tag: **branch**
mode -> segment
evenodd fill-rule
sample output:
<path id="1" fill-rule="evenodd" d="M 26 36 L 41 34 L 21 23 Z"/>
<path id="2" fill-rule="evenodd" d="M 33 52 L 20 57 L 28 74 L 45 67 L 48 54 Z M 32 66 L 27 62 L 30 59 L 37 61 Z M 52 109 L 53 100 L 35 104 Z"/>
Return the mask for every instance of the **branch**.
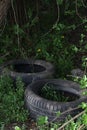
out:
<path id="1" fill-rule="evenodd" d="M 79 117 L 80 116 L 85 113 L 85 110 L 75 116 L 65 123 L 60 127 L 56 130 L 61 130 L 72 121 Z"/>
<path id="2" fill-rule="evenodd" d="M 86 75 L 87 67 L 87 61 L 85 67 L 84 71 L 84 75 Z"/>
<path id="3" fill-rule="evenodd" d="M 84 2 L 84 0 L 81 0 L 83 7 L 87 8 L 87 7 Z"/>
<path id="4" fill-rule="evenodd" d="M 76 13 L 79 17 L 82 21 L 83 19 L 80 15 L 78 11 L 77 1 L 79 0 L 77 0 L 75 1 L 76 7 Z"/>
<path id="5" fill-rule="evenodd" d="M 13 0 L 11 0 L 11 5 L 13 10 L 14 16 L 15 21 L 16 25 L 18 25 L 16 15 L 13 3 Z M 18 48 L 20 48 L 20 40 L 18 32 L 18 27 L 17 27 L 17 31 L 18 43 Z"/>
<path id="6" fill-rule="evenodd" d="M 5 22 L 2 29 L 0 36 L 2 35 L 6 26 L 6 19 L 5 17 Z"/>
<path id="7" fill-rule="evenodd" d="M 79 130 L 83 129 L 85 126 L 83 123 L 78 129 Z"/>
<path id="8" fill-rule="evenodd" d="M 77 107 L 73 108 L 71 108 L 61 113 L 60 116 L 65 114 L 74 110 L 77 110 L 79 108 Z M 57 120 L 59 117 L 55 117 L 50 123 L 51 123 Z"/>
<path id="9" fill-rule="evenodd" d="M 77 78 L 81 79 L 83 77 L 71 75 L 67 75 L 67 77 Z"/>
<path id="10" fill-rule="evenodd" d="M 8 52 L 4 55 L 0 56 L 0 58 L 4 58 L 9 55 L 9 52 Z"/>

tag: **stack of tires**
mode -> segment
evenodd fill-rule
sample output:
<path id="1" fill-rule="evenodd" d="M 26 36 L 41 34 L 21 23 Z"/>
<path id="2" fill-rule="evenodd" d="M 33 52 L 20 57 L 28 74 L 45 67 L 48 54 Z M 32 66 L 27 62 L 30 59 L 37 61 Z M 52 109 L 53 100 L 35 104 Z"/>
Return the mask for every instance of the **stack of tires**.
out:
<path id="1" fill-rule="evenodd" d="M 78 109 L 78 105 L 82 102 L 86 102 L 87 98 L 87 97 L 82 95 L 82 92 L 80 88 L 79 84 L 76 83 L 68 80 L 57 79 L 53 79 L 54 72 L 54 66 L 50 63 L 43 60 L 35 60 L 29 59 L 27 60 L 23 59 L 21 60 L 16 60 L 10 61 L 6 63 L 0 67 L 1 74 L 3 74 L 4 71 L 7 67 L 7 73 L 14 81 L 18 78 L 16 77 L 21 77 L 22 81 L 24 82 L 26 87 L 25 90 L 25 103 L 26 107 L 29 111 L 30 115 L 33 119 L 37 120 L 38 117 L 43 116 L 48 116 L 49 121 L 50 120 L 55 120 L 53 119 L 57 117 L 56 116 L 59 110 L 62 114 L 56 119 L 60 120 L 64 120 L 67 115 L 72 115 L 72 116 L 78 113 L 82 109 Z M 53 101 L 45 98 L 40 95 L 41 91 L 45 84 L 49 84 L 54 86 L 54 87 L 57 92 L 59 91 L 63 92 L 68 95 L 71 99 L 65 102 L 57 101 Z M 71 97 L 74 97 L 72 101 L 72 99 Z"/>

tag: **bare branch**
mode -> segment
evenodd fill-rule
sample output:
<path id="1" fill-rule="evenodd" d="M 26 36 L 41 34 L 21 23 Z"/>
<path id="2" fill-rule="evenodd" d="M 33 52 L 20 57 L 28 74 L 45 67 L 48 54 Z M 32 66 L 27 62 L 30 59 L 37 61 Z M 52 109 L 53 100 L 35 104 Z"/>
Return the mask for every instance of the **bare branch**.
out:
<path id="1" fill-rule="evenodd" d="M 56 130 L 61 130 L 67 125 L 71 122 L 79 117 L 85 113 L 85 110 L 75 116 L 65 123 L 60 127 Z"/>

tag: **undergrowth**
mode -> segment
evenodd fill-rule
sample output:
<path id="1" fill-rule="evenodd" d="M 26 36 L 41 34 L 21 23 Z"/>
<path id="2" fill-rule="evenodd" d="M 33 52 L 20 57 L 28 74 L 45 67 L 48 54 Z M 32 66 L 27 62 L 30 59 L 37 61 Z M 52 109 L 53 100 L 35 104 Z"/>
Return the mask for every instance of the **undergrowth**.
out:
<path id="1" fill-rule="evenodd" d="M 45 84 L 41 90 L 40 95 L 41 96 L 46 99 L 53 101 L 62 102 L 67 102 L 69 100 L 69 96 L 66 96 L 65 98 L 64 91 L 60 91 L 56 90 L 54 85 L 51 85 Z"/>
<path id="2" fill-rule="evenodd" d="M 13 122 L 25 122 L 23 121 L 27 120 L 28 115 L 28 111 L 24 108 L 24 85 L 20 78 L 17 79 L 16 84 L 14 84 L 12 79 L 7 75 L 3 75 L 1 76 L 0 77 L 0 125 L 3 124 L 5 124 Z"/>

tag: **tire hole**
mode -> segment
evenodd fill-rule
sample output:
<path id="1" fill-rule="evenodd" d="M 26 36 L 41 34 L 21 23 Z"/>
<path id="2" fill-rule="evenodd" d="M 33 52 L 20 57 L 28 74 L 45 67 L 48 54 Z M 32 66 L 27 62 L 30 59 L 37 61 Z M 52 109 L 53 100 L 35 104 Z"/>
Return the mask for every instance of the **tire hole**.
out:
<path id="1" fill-rule="evenodd" d="M 12 64 L 14 65 L 10 65 L 9 68 L 13 71 L 20 73 L 35 73 L 42 72 L 46 70 L 45 67 L 44 67 L 40 65 L 32 64 L 34 65 L 30 64 Z"/>
<path id="2" fill-rule="evenodd" d="M 53 85 L 48 86 L 50 85 L 46 85 L 43 87 L 42 88 L 39 92 L 39 95 L 44 98 L 52 101 L 63 102 L 71 102 L 76 100 L 80 98 L 80 96 L 71 92 L 66 91 L 62 90 L 62 88 L 58 90 L 58 86 L 56 90 L 55 86 L 54 88 Z"/>

